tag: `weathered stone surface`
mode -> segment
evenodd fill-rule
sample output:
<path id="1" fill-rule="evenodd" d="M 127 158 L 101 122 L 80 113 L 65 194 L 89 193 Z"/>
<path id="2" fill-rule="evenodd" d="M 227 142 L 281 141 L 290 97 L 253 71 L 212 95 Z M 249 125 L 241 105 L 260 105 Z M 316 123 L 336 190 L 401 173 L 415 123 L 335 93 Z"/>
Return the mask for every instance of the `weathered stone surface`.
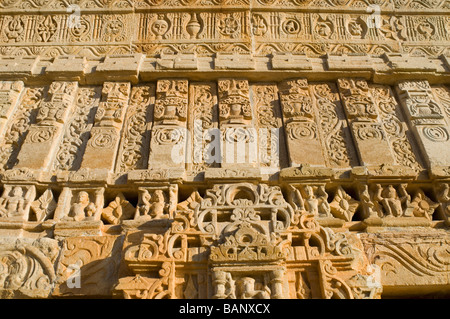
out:
<path id="1" fill-rule="evenodd" d="M 0 0 L 0 298 L 173 298 L 200 299 L 217 298 L 272 299 L 420 297 L 450 296 L 449 239 L 450 215 L 450 106 L 449 21 L 447 1 L 411 0 L 364 5 L 361 1 L 311 0 L 180 0 L 166 1 L 144 0 L 73 1 L 55 0 Z"/>

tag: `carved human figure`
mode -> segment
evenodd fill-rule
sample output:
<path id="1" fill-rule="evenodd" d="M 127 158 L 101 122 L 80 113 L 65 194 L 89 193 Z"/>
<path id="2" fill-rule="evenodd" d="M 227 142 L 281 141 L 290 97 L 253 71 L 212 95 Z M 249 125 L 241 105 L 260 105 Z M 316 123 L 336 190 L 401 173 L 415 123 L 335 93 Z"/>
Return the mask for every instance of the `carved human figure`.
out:
<path id="1" fill-rule="evenodd" d="M 328 196 L 323 185 L 320 185 L 317 192 L 318 204 L 318 212 L 320 217 L 327 217 L 331 216 L 330 211 L 330 206 L 327 200 Z"/>
<path id="2" fill-rule="evenodd" d="M 20 214 L 20 212 L 24 210 L 25 202 L 23 195 L 23 192 L 21 187 L 17 186 L 13 188 L 12 194 L 13 195 L 6 198 L 2 198 L 1 201 L 2 201 L 0 210 L 0 214 L 3 218 L 4 217 L 10 216 L 16 214 Z"/>
<path id="3" fill-rule="evenodd" d="M 151 198 L 150 215 L 152 218 L 156 219 L 160 218 L 164 218 L 166 214 L 165 215 L 165 210 L 167 206 L 165 202 L 165 200 L 164 193 L 160 190 L 156 190 L 153 194 Z"/>
<path id="4" fill-rule="evenodd" d="M 410 200 L 410 196 L 406 192 L 405 188 L 401 185 L 399 189 L 401 193 L 401 198 L 397 193 L 396 189 L 391 185 L 389 185 L 383 189 L 381 185 L 377 183 L 376 188 L 376 193 L 375 198 L 382 204 L 386 217 L 393 217 L 391 216 L 398 217 L 403 216 L 403 209 L 402 204 Z"/>
<path id="5" fill-rule="evenodd" d="M 15 186 L 11 191 L 5 190 L 4 194 L 0 200 L 0 217 L 24 217 L 26 220 L 28 217 L 28 213 L 30 206 L 31 202 L 34 198 L 31 187 L 25 194 L 21 186 Z"/>
<path id="6" fill-rule="evenodd" d="M 268 287 L 267 286 L 265 290 L 255 290 L 255 279 L 251 277 L 243 277 L 238 281 L 237 286 L 239 292 L 240 290 L 239 298 L 244 299 L 270 299 L 270 291 Z"/>
<path id="7" fill-rule="evenodd" d="M 308 185 L 304 187 L 305 197 L 305 207 L 308 212 L 314 215 L 318 215 L 319 210 L 318 209 L 319 205 L 319 201 L 316 197 L 313 188 Z"/>
<path id="8" fill-rule="evenodd" d="M 141 190 L 141 195 L 140 199 L 141 203 L 138 207 L 136 213 L 136 217 L 139 216 L 145 216 L 149 214 L 151 203 L 150 205 L 151 196 L 147 190 L 143 190 L 142 192 Z"/>
<path id="9" fill-rule="evenodd" d="M 90 202 L 89 195 L 86 191 L 80 191 L 77 195 L 76 201 L 72 205 L 69 214 L 64 220 L 77 221 L 81 221 L 87 218 L 91 218 L 95 216 L 96 207 L 94 203 Z"/>
<path id="10" fill-rule="evenodd" d="M 289 189 L 290 189 L 288 201 L 295 211 L 304 211 L 305 207 L 304 201 L 302 196 L 298 188 L 294 187 L 293 185 L 289 185 Z"/>
<path id="11" fill-rule="evenodd" d="M 364 184 L 359 187 L 359 195 L 363 212 L 363 218 L 375 217 L 379 217 L 376 209 L 375 208 L 375 204 L 372 200 L 371 195 L 369 191 L 368 185 Z"/>
<path id="12" fill-rule="evenodd" d="M 136 214 L 136 217 L 143 216 L 149 216 L 153 219 L 169 218 L 166 212 L 169 206 L 166 202 L 163 190 L 155 190 L 151 196 L 147 190 L 143 190 L 141 196 L 141 203 L 138 207 Z"/>
<path id="13" fill-rule="evenodd" d="M 450 216 L 450 185 L 447 183 L 443 183 L 438 186 L 437 194 L 437 198 L 440 203 L 441 203 L 443 212 L 446 217 L 449 218 Z"/>

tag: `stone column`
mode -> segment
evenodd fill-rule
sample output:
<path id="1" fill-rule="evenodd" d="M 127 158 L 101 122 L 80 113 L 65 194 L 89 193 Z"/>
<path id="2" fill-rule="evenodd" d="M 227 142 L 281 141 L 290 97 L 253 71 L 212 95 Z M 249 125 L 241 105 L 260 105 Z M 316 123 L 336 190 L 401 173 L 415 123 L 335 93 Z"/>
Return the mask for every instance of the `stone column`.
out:
<path id="1" fill-rule="evenodd" d="M 271 298 L 274 299 L 284 299 L 283 286 L 283 280 L 285 272 L 285 270 L 283 269 L 278 269 L 271 272 L 272 279 L 271 280 L 271 285 L 272 289 Z"/>
<path id="2" fill-rule="evenodd" d="M 212 272 L 213 278 L 214 293 L 213 298 L 216 299 L 224 299 L 227 297 L 226 292 L 227 277 L 227 273 L 223 271 L 217 270 Z"/>
<path id="3" fill-rule="evenodd" d="M 104 169 L 113 170 L 120 139 L 120 133 L 127 108 L 131 87 L 130 82 L 105 82 L 103 86 L 102 95 L 102 100 L 99 105 L 95 118 L 94 126 L 91 131 L 91 136 L 87 144 L 81 167 L 81 168 L 87 168 Z"/>
<path id="4" fill-rule="evenodd" d="M 417 140 L 427 164 L 430 167 L 450 165 L 450 151 L 449 128 L 441 108 L 435 99 L 428 81 L 424 80 L 422 81 L 403 81 L 398 84 L 396 88 L 399 95 L 401 104 L 411 125 L 412 130 Z"/>
<path id="5" fill-rule="evenodd" d="M 184 170 L 186 162 L 186 145 L 189 140 L 186 128 L 188 101 L 188 80 L 182 79 L 162 79 L 157 82 L 155 107 L 154 112 L 154 124 L 152 130 L 150 145 L 150 151 L 148 169 L 172 169 L 176 168 Z"/>
<path id="6" fill-rule="evenodd" d="M 395 159 L 392 154 L 385 130 L 379 120 L 375 102 L 369 91 L 369 87 L 366 81 L 362 79 L 339 79 L 338 82 L 339 89 L 355 143 L 360 162 L 364 166 L 385 164 L 394 165 Z"/>
<path id="7" fill-rule="evenodd" d="M 38 112 L 36 124 L 31 125 L 20 152 L 18 156 L 18 161 L 17 168 L 25 167 L 33 169 L 42 169 L 46 170 L 50 165 L 63 134 L 63 129 L 66 121 L 72 111 L 75 97 L 77 92 L 78 86 L 78 82 L 70 82 L 56 81 L 51 84 L 48 93 L 48 100 L 42 102 Z"/>

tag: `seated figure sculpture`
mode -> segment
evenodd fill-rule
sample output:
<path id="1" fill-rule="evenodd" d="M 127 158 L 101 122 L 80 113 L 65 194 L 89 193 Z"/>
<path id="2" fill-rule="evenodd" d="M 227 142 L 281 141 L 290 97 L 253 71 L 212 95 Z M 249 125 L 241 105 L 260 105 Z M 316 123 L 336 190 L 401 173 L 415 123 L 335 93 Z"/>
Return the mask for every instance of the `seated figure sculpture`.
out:
<path id="1" fill-rule="evenodd" d="M 85 191 L 80 191 L 77 196 L 76 200 L 71 206 L 68 216 L 63 219 L 69 221 L 81 221 L 87 219 L 93 218 L 94 214 L 95 214 L 96 208 L 95 204 L 91 202 L 89 198 L 89 194 Z"/>

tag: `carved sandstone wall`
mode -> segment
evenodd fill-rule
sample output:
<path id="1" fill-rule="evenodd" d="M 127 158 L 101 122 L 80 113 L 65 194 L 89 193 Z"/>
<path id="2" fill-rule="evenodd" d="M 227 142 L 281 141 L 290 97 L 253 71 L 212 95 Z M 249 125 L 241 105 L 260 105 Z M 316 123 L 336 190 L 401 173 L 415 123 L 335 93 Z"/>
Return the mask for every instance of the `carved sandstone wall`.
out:
<path id="1" fill-rule="evenodd" d="M 449 296 L 450 290 L 450 109 L 449 5 L 444 1 L 300 1 L 268 0 L 236 1 L 82 0 L 69 4 L 61 0 L 1 0 L 0 9 L 0 298 L 92 297 L 137 298 L 357 298 Z"/>

